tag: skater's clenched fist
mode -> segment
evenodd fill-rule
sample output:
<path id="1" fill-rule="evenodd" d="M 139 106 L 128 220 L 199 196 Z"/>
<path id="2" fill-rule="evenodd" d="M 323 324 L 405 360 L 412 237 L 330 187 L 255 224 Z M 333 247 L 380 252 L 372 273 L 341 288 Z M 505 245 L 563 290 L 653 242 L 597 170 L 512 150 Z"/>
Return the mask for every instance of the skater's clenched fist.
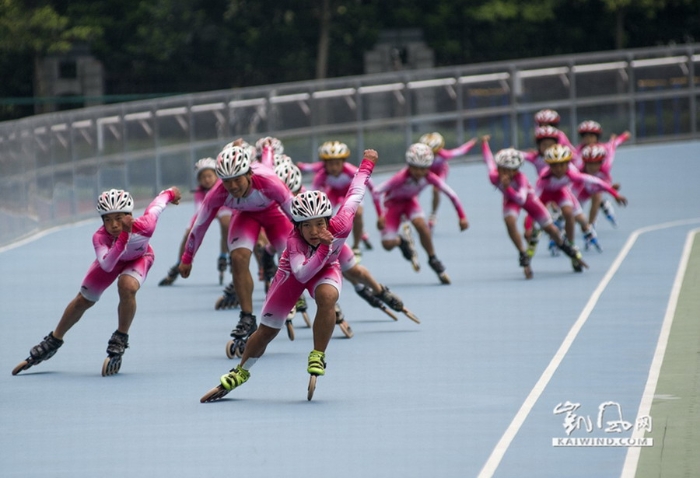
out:
<path id="1" fill-rule="evenodd" d="M 375 150 L 371 149 L 366 149 L 363 154 L 363 157 L 368 160 L 376 164 L 378 160 L 378 154 Z"/>
<path id="2" fill-rule="evenodd" d="M 191 272 L 192 266 L 193 265 L 189 264 L 180 263 L 178 267 L 179 272 L 182 278 L 188 278 Z"/>

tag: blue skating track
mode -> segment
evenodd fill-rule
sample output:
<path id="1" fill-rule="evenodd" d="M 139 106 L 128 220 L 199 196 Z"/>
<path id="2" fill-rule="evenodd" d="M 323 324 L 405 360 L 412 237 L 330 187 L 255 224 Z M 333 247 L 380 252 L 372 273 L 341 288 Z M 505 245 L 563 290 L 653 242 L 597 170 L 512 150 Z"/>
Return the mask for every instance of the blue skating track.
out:
<path id="1" fill-rule="evenodd" d="M 67 335 L 65 344 L 54 358 L 14 377 L 9 373 L 55 325 L 94 257 L 90 240 L 100 218 L 52 231 L 0 250 L 0 405 L 0 477 L 195 477 L 199 476 L 280 477 L 604 477 L 635 476 L 635 450 L 625 446 L 553 446 L 556 438 L 632 439 L 643 400 L 667 313 L 689 233 L 700 226 L 700 142 L 645 146 L 622 146 L 612 172 L 630 202 L 627 208 L 616 207 L 619 227 L 615 230 L 601 216 L 597 229 L 604 252 L 583 251 L 590 270 L 576 275 L 565 257 L 551 257 L 543 240 L 533 261 L 534 279 L 526 282 L 501 218 L 501 194 L 491 186 L 479 155 L 453 165 L 448 182 L 463 200 L 471 228 L 460 234 L 454 209 L 443 195 L 434 239 L 439 258 L 445 263 L 453 285 L 441 286 L 420 249 L 422 271 L 416 274 L 397 251 L 381 251 L 373 208 L 366 197 L 365 225 L 376 248 L 364 252 L 363 262 L 381 282 L 391 287 L 422 320 L 420 326 L 403 317 L 397 322 L 364 303 L 347 283 L 339 301 L 356 336 L 347 340 L 337 328 L 327 353 L 328 373 L 319 379 L 314 400 L 307 402 L 306 358 L 312 347 L 311 332 L 297 315 L 295 342 L 282 331 L 253 369 L 250 381 L 218 403 L 200 404 L 198 399 L 238 362 L 225 358 L 225 346 L 239 310 L 214 311 L 214 303 L 221 293 L 216 270 L 218 227 L 212 226 L 196 259 L 191 278 L 167 287 L 156 286 L 175 260 L 183 231 L 193 211 L 191 203 L 167 207 L 152 240 L 157 259 L 138 297 L 138 310 L 120 374 L 105 378 L 99 375 L 108 338 L 116 327 L 117 292 L 113 286 Z M 619 403 L 624 419 L 609 406 L 600 428 L 597 423 L 601 404 Z M 258 314 L 264 297 L 262 283 L 256 282 L 255 309 Z M 421 201 L 427 209 L 431 195 L 426 189 Z M 620 433 L 605 428 L 635 425 Z M 376 183 L 388 177 L 389 172 L 374 174 Z M 533 178 L 530 164 L 522 168 Z"/>

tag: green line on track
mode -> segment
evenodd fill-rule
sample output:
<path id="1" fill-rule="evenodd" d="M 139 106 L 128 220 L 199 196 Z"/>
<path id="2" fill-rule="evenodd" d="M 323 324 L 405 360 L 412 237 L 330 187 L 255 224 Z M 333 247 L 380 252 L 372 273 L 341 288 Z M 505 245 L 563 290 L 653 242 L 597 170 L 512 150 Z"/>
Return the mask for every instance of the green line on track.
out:
<path id="1" fill-rule="evenodd" d="M 652 431 L 646 433 L 645 437 L 654 437 L 654 446 L 641 449 L 636 478 L 700 477 L 700 234 L 696 234 L 683 280 L 665 354 L 650 414 L 653 425 Z"/>

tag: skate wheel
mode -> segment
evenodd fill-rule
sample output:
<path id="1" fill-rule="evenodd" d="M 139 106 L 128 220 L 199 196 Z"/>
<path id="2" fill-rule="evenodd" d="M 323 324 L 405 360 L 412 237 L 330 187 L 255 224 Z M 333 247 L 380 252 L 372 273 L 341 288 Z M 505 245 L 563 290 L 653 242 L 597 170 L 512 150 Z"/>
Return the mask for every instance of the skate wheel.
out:
<path id="1" fill-rule="evenodd" d="M 316 387 L 317 379 L 318 377 L 315 375 L 310 375 L 309 383 L 308 387 L 307 400 L 310 401 L 312 400 L 314 392 Z"/>
<path id="2" fill-rule="evenodd" d="M 117 374 L 119 371 L 121 366 L 122 360 L 121 356 L 108 356 L 103 363 L 102 372 L 102 376 L 109 376 Z"/>
<path id="3" fill-rule="evenodd" d="M 448 285 L 451 284 L 451 281 L 449 277 L 446 273 L 442 272 L 444 273 L 439 274 L 440 283 Z"/>
<path id="4" fill-rule="evenodd" d="M 215 306 L 215 310 L 220 310 L 224 301 L 224 297 L 221 297 L 216 301 Z"/>
<path id="5" fill-rule="evenodd" d="M 390 310 L 385 306 L 379 308 L 389 316 L 395 321 L 398 321 L 398 317 Z"/>
<path id="6" fill-rule="evenodd" d="M 31 364 L 26 360 L 25 360 L 21 362 L 11 371 L 13 376 L 31 367 Z"/>
<path id="7" fill-rule="evenodd" d="M 347 338 L 352 338 L 354 334 L 349 324 L 344 320 L 342 320 L 338 325 L 343 333 Z"/>
<path id="8" fill-rule="evenodd" d="M 235 346 L 234 353 L 237 358 L 241 358 L 243 356 L 244 348 L 245 350 L 245 345 L 244 343 L 239 343 L 236 347 Z"/>
<path id="9" fill-rule="evenodd" d="M 230 392 L 221 385 L 219 385 L 212 389 L 200 398 L 200 403 L 204 403 L 217 401 L 221 399 Z"/>
<path id="10" fill-rule="evenodd" d="M 294 341 L 295 337 L 294 328 L 291 320 L 287 320 L 286 323 L 286 327 L 288 336 L 290 341 Z"/>
<path id="11" fill-rule="evenodd" d="M 404 308 L 403 312 L 408 318 L 418 324 L 420 324 L 421 323 L 418 317 L 412 312 L 407 309 Z"/>
<path id="12" fill-rule="evenodd" d="M 420 263 L 419 263 L 417 258 L 415 257 L 411 260 L 412 266 L 415 272 L 419 272 L 420 270 Z"/>
<path id="13" fill-rule="evenodd" d="M 235 351 L 236 347 L 235 348 L 235 343 L 233 340 L 229 340 L 226 345 L 226 354 L 227 358 L 232 359 L 236 357 Z"/>
<path id="14" fill-rule="evenodd" d="M 533 272 L 531 268 L 529 267 L 525 267 L 524 270 L 524 274 L 526 279 L 532 279 L 533 277 Z"/>
<path id="15" fill-rule="evenodd" d="M 311 328 L 311 323 L 310 318 L 307 312 L 305 310 L 302 314 L 303 319 L 307 327 Z"/>

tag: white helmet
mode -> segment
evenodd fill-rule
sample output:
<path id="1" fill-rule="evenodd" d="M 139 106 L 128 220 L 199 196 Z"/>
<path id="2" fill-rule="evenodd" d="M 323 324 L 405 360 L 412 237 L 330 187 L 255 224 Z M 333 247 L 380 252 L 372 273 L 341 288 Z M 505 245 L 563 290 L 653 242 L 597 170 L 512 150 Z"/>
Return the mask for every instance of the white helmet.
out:
<path id="1" fill-rule="evenodd" d="M 299 168 L 295 165 L 290 161 L 277 164 L 274 169 L 275 173 L 286 185 L 291 192 L 295 194 L 302 188 L 302 174 Z"/>
<path id="2" fill-rule="evenodd" d="M 327 141 L 320 146 L 318 151 L 320 159 L 324 160 L 337 159 L 347 159 L 350 155 L 350 150 L 346 144 L 338 141 Z"/>
<path id="3" fill-rule="evenodd" d="M 543 109 L 534 114 L 534 120 L 538 126 L 544 126 L 548 125 L 553 126 L 557 126 L 560 122 L 560 116 L 557 111 L 550 109 Z"/>
<path id="4" fill-rule="evenodd" d="M 284 154 L 274 154 L 273 159 L 274 168 L 281 164 L 288 163 L 292 163 L 292 159 L 288 156 Z"/>
<path id="5" fill-rule="evenodd" d="M 216 160 L 212 158 L 208 157 L 204 158 L 198 160 L 195 164 L 195 171 L 198 176 L 201 171 L 209 169 L 215 171 L 216 171 Z"/>
<path id="6" fill-rule="evenodd" d="M 420 137 L 419 142 L 428 145 L 432 149 L 433 153 L 436 153 L 443 148 L 445 143 L 443 137 L 440 133 L 434 132 L 425 134 Z"/>
<path id="7" fill-rule="evenodd" d="M 274 154 L 284 154 L 284 148 L 282 143 L 279 139 L 272 137 L 263 137 L 256 141 L 255 145 L 256 155 L 261 158 L 264 145 L 269 142 Z"/>
<path id="8" fill-rule="evenodd" d="M 315 190 L 313 191 L 305 191 L 295 196 L 292 202 L 291 207 L 292 217 L 295 222 L 300 222 L 313 219 L 327 217 L 331 217 L 333 208 L 330 201 L 324 192 Z"/>
<path id="9" fill-rule="evenodd" d="M 113 189 L 104 192 L 98 197 L 97 206 L 97 210 L 101 216 L 112 213 L 132 213 L 134 208 L 134 202 L 130 193 L 124 190 Z"/>
<path id="10" fill-rule="evenodd" d="M 234 146 L 225 149 L 220 152 L 217 158 L 216 172 L 219 177 L 223 179 L 228 179 L 237 177 L 246 174 L 250 169 L 251 160 L 248 149 L 238 146 Z"/>
<path id="11" fill-rule="evenodd" d="M 519 151 L 513 148 L 507 148 L 501 150 L 497 152 L 494 159 L 497 166 L 502 167 L 508 169 L 518 169 L 522 164 L 524 160 L 522 152 Z"/>
<path id="12" fill-rule="evenodd" d="M 407 163 L 412 166 L 423 168 L 429 168 L 432 164 L 434 160 L 434 155 L 432 149 L 427 145 L 423 143 L 415 143 L 410 146 L 406 152 L 405 158 Z"/>

